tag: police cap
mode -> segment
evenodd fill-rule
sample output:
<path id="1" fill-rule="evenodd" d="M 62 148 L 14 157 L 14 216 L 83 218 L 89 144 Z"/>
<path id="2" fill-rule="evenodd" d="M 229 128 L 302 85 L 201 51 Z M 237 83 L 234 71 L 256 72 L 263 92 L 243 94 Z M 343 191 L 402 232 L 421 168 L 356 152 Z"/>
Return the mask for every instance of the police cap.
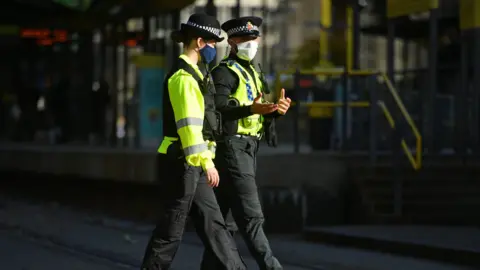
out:
<path id="1" fill-rule="evenodd" d="M 222 24 L 221 28 L 226 32 L 229 38 L 234 37 L 244 36 L 248 36 L 257 37 L 261 35 L 259 30 L 263 20 L 262 18 L 253 16 L 248 16 L 246 17 L 241 17 L 236 19 L 232 19 Z"/>
<path id="2" fill-rule="evenodd" d="M 216 18 L 212 16 L 205 14 L 198 13 L 190 16 L 187 22 L 181 24 L 181 30 L 176 30 L 171 33 L 171 37 L 175 42 L 179 43 L 184 41 L 184 37 L 187 35 L 194 37 L 200 37 L 206 40 L 214 40 L 221 43 L 224 39 L 221 35 L 221 31 L 220 24 Z"/>

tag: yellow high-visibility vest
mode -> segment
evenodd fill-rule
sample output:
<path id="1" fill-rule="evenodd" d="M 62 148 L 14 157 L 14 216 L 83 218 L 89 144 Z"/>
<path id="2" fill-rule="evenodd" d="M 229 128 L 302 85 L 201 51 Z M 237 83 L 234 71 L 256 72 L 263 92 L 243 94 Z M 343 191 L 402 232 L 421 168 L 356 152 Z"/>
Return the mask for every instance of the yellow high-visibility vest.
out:
<path id="1" fill-rule="evenodd" d="M 215 142 L 204 141 L 202 133 L 205 109 L 203 94 L 198 83 L 192 75 L 183 69 L 178 69 L 168 80 L 168 90 L 171 104 L 173 108 L 177 131 L 185 157 L 187 163 L 192 166 L 201 166 L 205 170 L 214 167 L 213 159 L 215 154 L 210 150 L 215 146 Z M 166 154 L 168 148 L 173 142 L 178 141 L 178 138 L 170 137 L 165 137 L 158 149 L 158 153 Z M 198 75 L 203 79 L 203 75 L 196 64 L 191 61 L 186 55 L 181 55 L 180 58 L 193 68 Z"/>
<path id="2" fill-rule="evenodd" d="M 237 74 L 239 81 L 238 87 L 234 93 L 230 95 L 230 99 L 235 99 L 240 106 L 248 106 L 253 104 L 253 100 L 262 92 L 263 85 L 259 75 L 251 65 L 250 67 L 254 75 L 254 79 L 250 74 L 245 68 L 236 62 L 232 60 L 227 60 L 227 67 Z M 254 136 L 258 136 L 263 127 L 263 117 L 257 113 L 252 115 L 238 120 L 237 133 L 247 135 Z"/>

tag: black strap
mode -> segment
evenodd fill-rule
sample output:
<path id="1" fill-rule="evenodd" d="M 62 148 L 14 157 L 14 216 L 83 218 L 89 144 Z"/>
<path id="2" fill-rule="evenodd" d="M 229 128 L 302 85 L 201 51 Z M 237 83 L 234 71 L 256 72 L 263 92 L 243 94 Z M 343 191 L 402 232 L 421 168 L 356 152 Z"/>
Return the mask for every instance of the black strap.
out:
<path id="1" fill-rule="evenodd" d="M 182 59 L 179 62 L 178 70 L 179 69 L 183 69 L 184 70 L 192 76 L 198 83 L 203 93 L 205 88 L 204 82 L 200 77 L 193 67 L 192 67 Z"/>
<path id="2" fill-rule="evenodd" d="M 260 72 L 260 80 L 262 84 L 262 92 L 266 94 L 270 94 L 271 92 L 268 84 L 265 77 L 262 67 L 260 63 L 258 63 L 258 65 Z"/>
<path id="3" fill-rule="evenodd" d="M 263 90 L 259 88 L 258 87 L 257 82 L 254 70 L 255 68 L 254 69 L 253 65 L 250 65 L 249 67 L 252 71 L 253 72 L 252 75 L 253 81 L 257 90 L 257 92 L 261 92 Z"/>

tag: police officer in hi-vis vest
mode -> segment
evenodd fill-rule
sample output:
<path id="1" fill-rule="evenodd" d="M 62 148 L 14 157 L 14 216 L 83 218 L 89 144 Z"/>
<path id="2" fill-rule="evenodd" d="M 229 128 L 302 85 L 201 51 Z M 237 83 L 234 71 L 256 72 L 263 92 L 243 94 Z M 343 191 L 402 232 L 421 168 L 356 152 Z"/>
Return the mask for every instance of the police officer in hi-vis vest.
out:
<path id="1" fill-rule="evenodd" d="M 215 101 L 217 109 L 221 114 L 223 122 L 223 134 L 217 142 L 217 149 L 215 162 L 223 182 L 215 190 L 224 218 L 231 212 L 242 236 L 261 270 L 283 269 L 279 262 L 273 255 L 268 241 L 263 229 L 264 218 L 260 203 L 255 177 L 256 173 L 256 158 L 260 139 L 265 135 L 267 142 L 270 146 L 276 146 L 277 142 L 274 125 L 275 118 L 286 113 L 290 106 L 291 100 L 285 97 L 285 90 L 281 90 L 280 97 L 276 104 L 265 102 L 262 97 L 263 92 L 269 92 L 262 73 L 258 73 L 252 63 L 257 51 L 260 38 L 259 28 L 262 22 L 262 18 L 254 17 L 243 17 L 225 22 L 221 27 L 228 34 L 228 41 L 231 48 L 230 55 L 211 71 L 216 90 Z M 201 269 L 208 270 L 220 269 L 213 256 L 213 252 L 206 247 Z M 236 226 L 230 223 L 226 226 Z"/>
<path id="2" fill-rule="evenodd" d="M 215 145 L 213 141 L 220 128 L 220 119 L 215 116 L 213 83 L 209 82 L 209 72 L 203 73 L 197 63 L 201 62 L 203 67 L 207 66 L 216 56 L 215 43 L 222 41 L 220 23 L 213 17 L 202 14 L 193 14 L 186 24 L 181 24 L 181 30 L 172 32 L 172 38 L 175 42 L 184 44 L 184 52 L 177 60 L 172 69 L 165 79 L 163 102 L 163 124 L 164 138 L 158 150 L 158 173 L 162 204 L 160 219 L 152 234 L 144 255 L 142 270 L 168 270 L 180 245 L 188 214 L 192 217 L 196 230 L 205 247 L 210 250 L 214 261 L 220 265 L 220 269 L 231 270 L 246 270 L 239 254 L 231 234 L 228 232 L 212 187 L 218 186 L 219 176 L 213 162 Z"/>

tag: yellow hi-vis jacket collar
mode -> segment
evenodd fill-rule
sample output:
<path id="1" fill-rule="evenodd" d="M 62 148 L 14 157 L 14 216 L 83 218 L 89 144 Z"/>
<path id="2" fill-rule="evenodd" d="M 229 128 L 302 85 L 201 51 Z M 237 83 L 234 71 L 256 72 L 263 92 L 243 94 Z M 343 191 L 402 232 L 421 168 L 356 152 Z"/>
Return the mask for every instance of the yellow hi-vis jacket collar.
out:
<path id="1" fill-rule="evenodd" d="M 187 55 L 183 54 L 178 57 L 182 59 L 193 68 L 200 77 L 200 79 L 203 79 L 204 77 L 197 64 L 198 63 L 194 63 Z"/>

